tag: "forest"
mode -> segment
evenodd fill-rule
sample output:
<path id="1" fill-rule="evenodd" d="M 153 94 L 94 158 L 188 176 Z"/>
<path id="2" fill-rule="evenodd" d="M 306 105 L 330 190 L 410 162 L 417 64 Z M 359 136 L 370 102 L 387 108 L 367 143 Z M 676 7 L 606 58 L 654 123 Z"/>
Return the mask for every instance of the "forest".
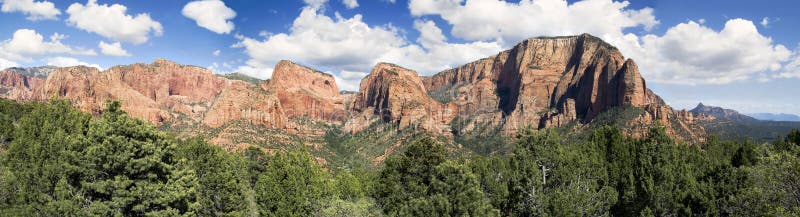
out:
<path id="1" fill-rule="evenodd" d="M 582 137 L 572 138 L 555 130 L 524 130 L 515 137 L 512 154 L 504 155 L 456 155 L 434 138 L 420 137 L 405 144 L 405 150 L 388 158 L 377 168 L 330 169 L 317 165 L 308 150 L 300 149 L 267 153 L 254 147 L 232 153 L 210 144 L 202 138 L 177 138 L 145 122 L 125 115 L 118 102 L 110 102 L 101 115 L 94 116 L 74 109 L 69 101 L 54 100 L 44 103 L 20 103 L 0 99 L 0 216 L 800 216 L 800 132 L 795 130 L 778 140 L 766 143 L 721 141 L 712 137 L 702 144 L 687 144 L 673 140 L 659 125 L 653 126 L 645 138 L 630 138 L 617 128 L 608 126 L 600 127 Z"/>

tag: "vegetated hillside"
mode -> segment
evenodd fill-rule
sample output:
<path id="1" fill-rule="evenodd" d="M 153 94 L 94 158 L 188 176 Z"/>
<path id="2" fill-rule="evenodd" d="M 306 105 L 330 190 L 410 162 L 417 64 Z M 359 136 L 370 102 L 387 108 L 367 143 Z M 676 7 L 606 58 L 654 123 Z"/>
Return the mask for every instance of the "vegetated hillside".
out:
<path id="1" fill-rule="evenodd" d="M 570 137 L 552 129 L 537 131 L 530 128 L 521 130 L 512 142 L 513 154 L 488 157 L 463 155 L 451 147 L 421 135 L 401 146 L 400 154 L 389 156 L 374 170 L 361 167 L 321 169 L 304 147 L 267 153 L 253 147 L 230 153 L 199 138 L 178 139 L 122 112 L 119 103 L 107 103 L 107 108 L 95 115 L 75 110 L 68 101 L 55 100 L 45 103 L 18 103 L 0 99 L 0 216 L 382 216 L 699 216 L 800 216 L 799 188 L 800 172 L 800 131 L 795 130 L 775 142 L 762 144 L 721 141 L 714 139 L 693 146 L 673 140 L 662 127 L 651 128 L 643 138 L 631 138 L 614 126 L 595 126 L 589 135 Z M 364 140 L 336 141 L 331 144 L 342 144 L 341 153 L 354 153 L 371 144 L 368 134 Z M 620 114 L 635 114 L 623 108 Z"/>
<path id="2" fill-rule="evenodd" d="M 743 140 L 751 139 L 758 142 L 765 142 L 775 140 L 788 133 L 793 129 L 800 128 L 800 122 L 780 121 L 770 121 L 760 120 L 741 114 L 735 110 L 727 109 L 719 107 L 704 105 L 701 102 L 698 106 L 690 111 L 696 115 L 703 115 L 707 117 L 701 118 L 700 122 L 707 131 L 709 135 L 714 135 L 722 139 Z"/>

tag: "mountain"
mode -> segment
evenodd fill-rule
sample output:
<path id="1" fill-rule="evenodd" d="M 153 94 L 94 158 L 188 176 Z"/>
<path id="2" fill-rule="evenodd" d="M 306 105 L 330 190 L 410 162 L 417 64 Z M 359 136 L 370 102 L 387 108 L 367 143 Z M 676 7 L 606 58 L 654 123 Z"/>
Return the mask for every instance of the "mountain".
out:
<path id="1" fill-rule="evenodd" d="M 766 142 L 775 140 L 780 138 L 788 133 L 793 129 L 800 128 L 800 122 L 778 121 L 759 120 L 750 116 L 742 114 L 737 111 L 720 107 L 706 105 L 700 103 L 693 109 L 689 111 L 698 117 L 698 122 L 705 128 L 708 134 L 717 136 L 722 139 L 749 140 L 754 140 L 760 142 Z"/>
<path id="2" fill-rule="evenodd" d="M 239 74 L 217 75 L 206 69 L 159 59 L 149 64 L 140 63 L 113 67 L 103 71 L 84 66 L 55 68 L 50 72 L 31 73 L 25 70 L 10 69 L 0 72 L 0 97 L 23 101 L 44 101 L 55 97 L 69 99 L 81 110 L 98 114 L 109 100 L 121 100 L 127 113 L 182 137 L 203 136 L 216 144 L 233 150 L 256 145 L 266 151 L 297 146 L 309 146 L 322 164 L 347 153 L 356 153 L 358 158 L 375 163 L 394 152 L 402 140 L 412 138 L 421 133 L 437 136 L 453 143 L 471 135 L 478 144 L 492 137 L 512 136 L 523 128 L 560 128 L 579 133 L 598 124 L 617 124 L 634 137 L 646 135 L 650 127 L 659 122 L 674 137 L 691 143 L 703 141 L 706 134 L 695 113 L 674 110 L 648 88 L 634 61 L 623 56 L 617 48 L 591 35 L 584 34 L 579 36 L 531 38 L 495 55 L 429 76 L 419 76 L 416 71 L 388 63 L 378 63 L 361 82 L 358 93 L 340 92 L 333 76 L 289 61 L 280 61 L 275 67 L 271 80 L 259 80 Z"/>
<path id="3" fill-rule="evenodd" d="M 702 104 L 704 103 L 700 103 L 693 109 L 689 111 L 696 114 L 704 114 L 719 119 L 729 120 L 739 122 L 753 122 L 758 120 L 754 118 L 743 114 L 742 114 L 737 111 L 730 109 L 726 109 L 721 107 L 709 106 Z"/>
<path id="4" fill-rule="evenodd" d="M 753 113 L 747 115 L 755 118 L 759 120 L 776 121 L 783 121 L 800 122 L 800 116 L 792 114 L 778 113 L 780 114 L 770 113 Z"/>
<path id="5" fill-rule="evenodd" d="M 541 37 L 525 40 L 511 49 L 489 57 L 424 78 L 423 83 L 432 96 L 443 102 L 454 104 L 460 120 L 466 120 L 462 129 L 469 130 L 482 125 L 494 126 L 510 134 L 528 126 L 538 129 L 550 127 L 562 127 L 574 122 L 588 123 L 600 113 L 613 107 L 628 106 L 639 108 L 643 110 L 633 121 L 635 126 L 649 126 L 658 121 L 667 128 L 670 133 L 694 141 L 702 140 L 703 130 L 692 122 L 691 114 L 678 112 L 666 105 L 661 98 L 648 89 L 634 61 L 630 59 L 625 59 L 618 49 L 594 36 L 584 34 L 579 36 L 557 37 Z M 640 134 L 647 131 L 637 128 L 630 134 Z M 677 133 L 682 130 L 689 133 Z"/>

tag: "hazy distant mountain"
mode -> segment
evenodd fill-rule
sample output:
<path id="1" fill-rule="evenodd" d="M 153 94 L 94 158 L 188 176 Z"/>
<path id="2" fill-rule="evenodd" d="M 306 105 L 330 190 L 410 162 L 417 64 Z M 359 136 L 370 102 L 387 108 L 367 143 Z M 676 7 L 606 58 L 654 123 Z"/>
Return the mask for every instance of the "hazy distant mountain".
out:
<path id="1" fill-rule="evenodd" d="M 753 122 L 758 120 L 754 118 L 743 114 L 742 114 L 737 111 L 720 107 L 703 105 L 703 103 L 699 103 L 695 108 L 689 111 L 695 114 L 703 114 L 712 116 L 718 119 L 730 120 L 740 122 Z"/>
<path id="2" fill-rule="evenodd" d="M 800 116 L 792 114 L 778 113 L 780 114 L 770 113 L 755 113 L 751 114 L 747 114 L 750 116 L 760 120 L 777 121 L 785 121 L 800 122 Z"/>
<path id="3" fill-rule="evenodd" d="M 690 111 L 696 115 L 704 115 L 714 117 L 712 118 L 700 118 L 699 120 L 709 135 L 714 135 L 721 139 L 737 139 L 739 140 L 750 139 L 761 142 L 766 142 L 773 141 L 780 138 L 788 133 L 793 129 L 800 128 L 800 122 L 795 122 L 759 117 L 755 118 L 747 115 L 742 114 L 734 110 L 718 107 L 705 105 L 701 103 L 698 106 Z M 796 118 L 800 119 L 800 117 L 794 116 Z"/>

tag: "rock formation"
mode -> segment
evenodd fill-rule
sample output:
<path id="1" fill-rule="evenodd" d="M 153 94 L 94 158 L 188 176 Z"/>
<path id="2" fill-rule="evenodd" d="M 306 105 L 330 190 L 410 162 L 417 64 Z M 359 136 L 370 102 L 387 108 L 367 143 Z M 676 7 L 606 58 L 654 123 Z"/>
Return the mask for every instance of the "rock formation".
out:
<path id="1" fill-rule="evenodd" d="M 443 104 L 428 96 L 422 81 L 416 72 L 396 65 L 385 63 L 379 63 L 372 70 L 370 74 L 361 80 L 360 90 L 353 103 L 352 109 L 357 115 L 346 124 L 346 131 L 355 132 L 365 129 L 376 119 L 398 124 L 400 128 L 417 127 L 434 133 L 438 135 L 447 135 L 450 129 L 448 124 L 455 116 L 457 112 L 454 104 Z"/>
<path id="2" fill-rule="evenodd" d="M 263 85 L 265 89 L 267 89 L 276 94 L 282 105 L 285 113 L 288 118 L 300 117 L 305 116 L 313 119 L 331 121 L 341 121 L 348 117 L 345 108 L 345 102 L 346 98 L 340 96 L 338 87 L 332 75 L 326 74 L 322 72 L 284 60 L 275 65 L 271 80 Z"/>
<path id="3" fill-rule="evenodd" d="M 571 123 L 588 123 L 610 108 L 623 106 L 638 108 L 641 113 L 630 119 L 630 135 L 643 135 L 652 124 L 659 122 L 675 135 L 684 135 L 687 140 L 701 141 L 705 130 L 697 124 L 698 114 L 673 110 L 648 88 L 634 61 L 626 58 L 613 46 L 593 36 L 585 34 L 579 36 L 530 38 L 504 52 L 426 77 L 420 77 L 417 72 L 387 63 L 378 63 L 366 78 L 362 79 L 358 93 L 341 94 L 333 76 L 287 61 L 280 61 L 274 68 L 272 80 L 264 81 L 235 74 L 226 79 L 204 68 L 177 64 L 160 58 L 152 63 L 113 67 L 104 71 L 82 66 L 60 68 L 10 69 L 0 72 L 0 97 L 26 101 L 43 101 L 55 97 L 70 99 L 80 109 L 94 113 L 101 112 L 108 100 L 123 101 L 123 109 L 135 117 L 191 135 L 218 132 L 226 135 L 210 139 L 224 145 L 242 147 L 236 140 L 239 133 L 246 132 L 254 135 L 266 133 L 248 126 L 258 126 L 300 136 L 325 134 L 326 127 L 343 124 L 345 131 L 353 133 L 361 131 L 378 122 L 390 123 L 403 128 L 411 127 L 444 136 L 456 136 L 485 127 L 512 134 L 525 127 L 541 128 L 565 126 Z M 312 125 L 303 121 L 311 119 Z"/>
<path id="4" fill-rule="evenodd" d="M 656 120 L 657 111 L 671 110 L 660 98 L 647 88 L 646 84 L 633 60 L 624 58 L 618 49 L 591 35 L 585 34 L 579 36 L 559 37 L 542 37 L 525 40 L 511 49 L 490 57 L 480 60 L 424 78 L 423 82 L 428 90 L 433 90 L 433 94 L 452 94 L 443 98 L 453 98 L 460 116 L 473 121 L 493 124 L 502 128 L 506 132 L 513 133 L 523 127 L 530 126 L 538 129 L 547 127 L 560 126 L 574 121 L 589 122 L 601 112 L 615 106 L 652 107 L 649 120 Z"/>

